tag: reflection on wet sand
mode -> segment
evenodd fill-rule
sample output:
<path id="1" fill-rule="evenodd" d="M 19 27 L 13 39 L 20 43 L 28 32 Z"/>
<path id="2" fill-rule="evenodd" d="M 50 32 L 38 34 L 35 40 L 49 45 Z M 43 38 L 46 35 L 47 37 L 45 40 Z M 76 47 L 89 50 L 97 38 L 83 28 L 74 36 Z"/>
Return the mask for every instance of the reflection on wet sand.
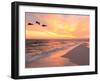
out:
<path id="1" fill-rule="evenodd" d="M 25 60 L 26 58 L 25 62 L 26 68 L 42 67 L 49 67 L 64 66 L 70 66 L 81 65 L 83 64 L 79 64 L 76 62 L 72 61 L 72 59 L 68 58 L 67 55 L 69 52 L 76 48 L 78 49 L 80 49 L 76 47 L 81 46 L 79 47 L 83 46 L 80 44 L 84 44 L 87 50 L 89 48 L 86 46 L 90 46 L 88 44 L 88 40 L 43 40 L 39 41 L 33 40 L 27 40 L 26 43 L 26 53 Z M 77 57 L 75 57 L 75 59 L 80 59 Z M 89 52 L 87 55 L 85 54 L 86 56 L 85 57 L 89 55 Z M 72 56 L 75 54 L 71 54 Z M 89 61 L 89 57 L 87 57 L 88 59 Z M 89 64 L 88 62 L 87 64 Z M 67 56 L 64 56 L 65 55 Z M 81 62 L 81 59 L 80 60 Z"/>

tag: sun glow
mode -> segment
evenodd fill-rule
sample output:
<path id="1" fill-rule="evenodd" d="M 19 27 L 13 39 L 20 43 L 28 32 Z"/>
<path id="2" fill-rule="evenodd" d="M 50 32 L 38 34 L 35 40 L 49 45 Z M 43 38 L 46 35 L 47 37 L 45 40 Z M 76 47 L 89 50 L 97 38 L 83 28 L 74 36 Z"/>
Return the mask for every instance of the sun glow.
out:
<path id="1" fill-rule="evenodd" d="M 65 39 L 80 38 L 89 38 L 89 16 L 75 15 L 71 15 L 55 14 L 41 14 L 31 13 L 31 14 L 27 12 L 25 16 L 26 16 L 26 35 L 26 39 Z M 40 24 L 37 24 L 33 22 L 33 20 L 35 21 L 37 20 L 33 18 L 36 17 L 37 17 Z M 42 27 L 41 24 L 42 22 L 42 24 L 46 24 L 47 25 L 46 27 Z M 34 24 L 32 25 L 28 25 L 27 23 L 28 23 L 31 22 Z M 29 14 L 31 15 L 26 15 Z M 30 18 L 31 16 L 31 20 Z"/>

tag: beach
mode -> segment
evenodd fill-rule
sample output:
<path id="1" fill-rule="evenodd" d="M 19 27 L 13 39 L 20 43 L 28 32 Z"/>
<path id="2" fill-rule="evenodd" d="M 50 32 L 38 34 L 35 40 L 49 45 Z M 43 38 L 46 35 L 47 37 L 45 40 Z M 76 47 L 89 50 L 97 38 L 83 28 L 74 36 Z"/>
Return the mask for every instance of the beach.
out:
<path id="1" fill-rule="evenodd" d="M 78 40 L 27 40 L 26 43 L 26 47 L 25 62 L 25 67 L 28 68 L 43 67 L 51 67 L 66 66 L 74 66 L 85 65 L 89 65 L 89 40 L 84 40 L 80 39 L 82 40 L 76 39 Z"/>

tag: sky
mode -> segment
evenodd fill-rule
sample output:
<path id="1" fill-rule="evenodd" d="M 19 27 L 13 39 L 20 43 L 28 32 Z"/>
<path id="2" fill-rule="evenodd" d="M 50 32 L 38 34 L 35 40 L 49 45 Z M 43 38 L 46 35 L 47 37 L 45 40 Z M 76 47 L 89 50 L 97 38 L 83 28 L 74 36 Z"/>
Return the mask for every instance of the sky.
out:
<path id="1" fill-rule="evenodd" d="M 26 39 L 78 39 L 89 38 L 89 15 L 80 15 L 76 14 L 78 15 L 72 14 L 60 14 L 56 13 L 58 14 L 52 13 L 39 13 L 29 12 L 25 12 L 25 19 L 26 35 Z M 40 25 L 36 23 L 36 21 L 40 22 Z M 42 26 L 43 24 L 47 26 L 44 27 Z M 27 23 L 31 23 L 31 25 L 30 25 Z"/>

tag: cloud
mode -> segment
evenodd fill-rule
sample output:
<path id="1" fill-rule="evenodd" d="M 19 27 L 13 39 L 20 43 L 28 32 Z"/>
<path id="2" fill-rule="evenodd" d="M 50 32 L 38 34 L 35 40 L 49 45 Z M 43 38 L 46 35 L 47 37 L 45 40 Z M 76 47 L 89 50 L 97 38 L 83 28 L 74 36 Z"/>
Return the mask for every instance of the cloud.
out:
<path id="1" fill-rule="evenodd" d="M 27 22 L 32 20 L 32 18 L 38 18 L 34 20 L 39 20 L 41 23 L 46 24 L 47 24 L 47 27 L 41 27 L 37 25 L 31 26 L 26 25 L 26 30 L 28 33 L 26 34 L 26 38 L 33 38 L 31 39 L 39 38 L 37 39 L 41 38 L 45 39 L 50 38 L 64 39 L 67 38 L 65 39 L 72 38 L 88 38 L 89 36 L 89 16 L 79 15 L 73 15 L 57 14 L 50 14 L 34 13 L 26 13 L 26 24 Z M 29 15 L 30 14 L 32 15 Z"/>

